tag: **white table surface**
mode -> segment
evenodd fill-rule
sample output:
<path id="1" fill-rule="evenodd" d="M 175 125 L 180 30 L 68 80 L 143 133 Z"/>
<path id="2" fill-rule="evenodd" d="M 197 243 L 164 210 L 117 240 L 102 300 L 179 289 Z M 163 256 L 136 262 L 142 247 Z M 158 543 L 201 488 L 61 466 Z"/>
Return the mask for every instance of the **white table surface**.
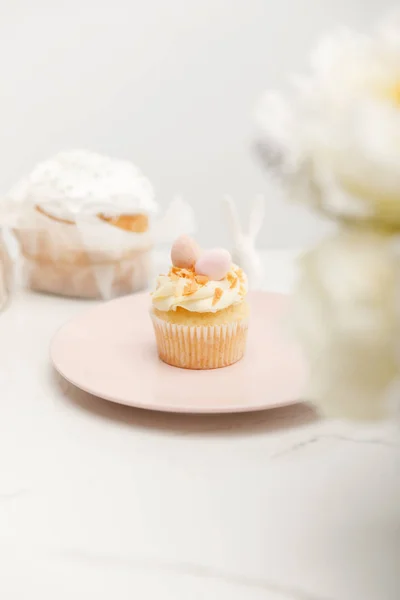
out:
<path id="1" fill-rule="evenodd" d="M 396 426 L 388 424 L 364 427 L 318 420 L 312 410 L 304 405 L 247 415 L 189 417 L 152 413 L 107 403 L 74 389 L 53 372 L 48 357 L 49 340 L 60 325 L 92 303 L 19 293 L 0 317 L 0 598 L 6 600 L 215 600 L 397 600 L 400 596 L 400 452 Z M 293 279 L 293 252 L 271 252 L 266 256 L 268 289 L 289 290 Z"/>

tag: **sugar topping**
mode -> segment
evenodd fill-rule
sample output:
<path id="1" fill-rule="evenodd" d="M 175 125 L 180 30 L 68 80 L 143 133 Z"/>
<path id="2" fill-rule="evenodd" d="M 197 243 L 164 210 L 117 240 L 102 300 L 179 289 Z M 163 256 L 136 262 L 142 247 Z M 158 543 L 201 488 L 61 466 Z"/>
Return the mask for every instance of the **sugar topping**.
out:
<path id="1" fill-rule="evenodd" d="M 179 307 L 196 312 L 215 312 L 242 301 L 247 293 L 246 278 L 241 269 L 235 265 L 231 265 L 231 269 L 223 280 L 214 281 L 205 276 L 196 274 L 195 268 L 180 268 L 173 265 L 167 274 L 158 276 L 155 290 L 152 295 L 153 305 L 160 310 L 174 310 Z"/>
<path id="2" fill-rule="evenodd" d="M 141 211 L 145 213 L 153 212 L 157 209 L 152 186 L 135 165 L 128 161 L 115 159 L 85 150 L 76 150 L 58 154 L 50 159 L 38 164 L 28 176 L 9 191 L 8 198 L 16 202 L 36 202 L 41 201 L 45 204 L 55 202 L 59 204 L 60 212 L 76 213 L 84 209 L 88 210 L 95 205 L 102 208 L 100 212 L 105 213 Z"/>
<path id="3" fill-rule="evenodd" d="M 223 294 L 223 290 L 220 288 L 216 288 L 214 292 L 213 301 L 212 300 L 212 305 L 215 306 L 222 297 Z"/>

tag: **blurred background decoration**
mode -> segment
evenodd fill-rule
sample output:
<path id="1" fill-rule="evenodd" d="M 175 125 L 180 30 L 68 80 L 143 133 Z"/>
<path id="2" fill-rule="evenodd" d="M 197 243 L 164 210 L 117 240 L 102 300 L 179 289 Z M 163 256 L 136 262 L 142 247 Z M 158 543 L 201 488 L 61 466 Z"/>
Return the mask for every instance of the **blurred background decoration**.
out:
<path id="1" fill-rule="evenodd" d="M 223 204 L 225 212 L 225 220 L 230 236 L 231 251 L 233 262 L 241 267 L 245 272 L 248 279 L 249 289 L 262 289 L 264 281 L 264 267 L 262 259 L 259 252 L 256 247 L 257 241 L 264 223 L 265 211 L 265 201 L 263 195 L 258 195 L 250 205 L 247 223 L 240 219 L 237 206 L 229 195 L 223 199 Z"/>
<path id="2" fill-rule="evenodd" d="M 71 0 L 64 2 L 53 0 L 4 0 L 0 26 L 0 71 L 2 75 L 0 126 L 2 141 L 0 148 L 0 193 L 4 193 L 42 161 L 60 152 L 78 147 L 129 160 L 138 165 L 154 185 L 157 200 L 164 211 L 176 194 L 193 204 L 198 220 L 199 242 L 207 246 L 230 244 L 220 200 L 230 193 L 237 203 L 240 217 L 247 221 L 248 203 L 260 192 L 266 196 L 266 215 L 258 244 L 265 247 L 300 247 L 316 241 L 329 227 L 316 216 L 282 202 L 278 186 L 267 180 L 250 150 L 255 131 L 252 117 L 255 104 L 264 88 L 281 85 L 287 73 L 300 71 L 305 67 L 310 46 L 320 33 L 342 23 L 362 29 L 374 22 L 394 1 L 384 0 L 193 0 Z"/>
<path id="3" fill-rule="evenodd" d="M 370 35 L 342 28 L 321 39 L 312 55 L 309 68 L 304 75 L 292 78 L 293 85 L 289 93 L 267 92 L 260 109 L 266 164 L 282 181 L 284 190 L 289 197 L 331 218 L 337 229 L 304 255 L 300 263 L 300 278 L 294 296 L 293 324 L 307 357 L 310 368 L 310 381 L 305 396 L 314 401 L 328 416 L 373 419 L 390 413 L 393 387 L 400 373 L 399 355 L 400 319 L 399 307 L 400 271 L 398 240 L 400 231 L 400 10 L 373 27 Z"/>
<path id="4" fill-rule="evenodd" d="M 14 273 L 12 259 L 8 247 L 8 243 L 5 242 L 2 230 L 0 228 L 0 310 L 3 310 L 7 305 L 14 283 Z"/>

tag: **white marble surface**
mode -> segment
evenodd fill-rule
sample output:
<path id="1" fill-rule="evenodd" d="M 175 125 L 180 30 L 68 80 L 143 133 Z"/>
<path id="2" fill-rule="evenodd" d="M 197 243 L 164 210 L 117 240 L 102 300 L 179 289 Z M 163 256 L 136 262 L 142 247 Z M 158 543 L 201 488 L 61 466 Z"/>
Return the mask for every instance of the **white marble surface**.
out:
<path id="1" fill-rule="evenodd" d="M 78 391 L 56 376 L 49 363 L 48 349 L 51 336 L 64 321 L 88 307 L 91 303 L 20 293 L 0 318 L 0 597 L 5 600 L 137 600 L 397 600 L 400 596 L 400 448 L 396 428 L 388 424 L 365 427 L 319 421 L 308 407 L 300 405 L 291 408 L 248 415 L 196 417 L 155 414 L 111 404 Z M 268 254 L 267 288 L 288 290 L 293 279 L 292 253 Z"/>

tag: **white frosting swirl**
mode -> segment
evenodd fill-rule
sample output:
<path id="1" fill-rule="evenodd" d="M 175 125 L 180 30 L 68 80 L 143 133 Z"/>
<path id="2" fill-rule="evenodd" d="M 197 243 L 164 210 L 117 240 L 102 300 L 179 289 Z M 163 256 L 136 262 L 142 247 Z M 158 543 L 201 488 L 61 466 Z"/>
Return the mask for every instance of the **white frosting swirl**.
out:
<path id="1" fill-rule="evenodd" d="M 77 150 L 61 153 L 48 160 L 38 164 L 28 176 L 10 190 L 6 197 L 10 200 L 19 203 L 27 202 L 41 206 L 46 212 L 57 218 L 73 220 L 77 215 L 105 213 L 110 215 L 119 214 L 131 214 L 138 212 L 148 213 L 157 210 L 152 186 L 135 165 L 128 161 L 115 159 L 84 150 Z"/>
<path id="2" fill-rule="evenodd" d="M 157 279 L 155 292 L 152 295 L 152 301 L 153 305 L 157 310 L 164 311 L 176 310 L 178 307 L 193 312 L 202 313 L 209 312 L 213 313 L 227 308 L 243 301 L 248 289 L 246 276 L 243 273 L 236 265 L 232 265 L 231 269 L 226 277 L 220 281 L 209 280 L 204 284 L 199 284 L 196 290 L 188 294 L 184 291 L 190 283 L 190 279 L 174 276 L 171 272 L 167 275 L 160 275 Z M 233 281 L 237 282 L 232 286 Z M 222 290 L 222 294 L 218 290 Z"/>

